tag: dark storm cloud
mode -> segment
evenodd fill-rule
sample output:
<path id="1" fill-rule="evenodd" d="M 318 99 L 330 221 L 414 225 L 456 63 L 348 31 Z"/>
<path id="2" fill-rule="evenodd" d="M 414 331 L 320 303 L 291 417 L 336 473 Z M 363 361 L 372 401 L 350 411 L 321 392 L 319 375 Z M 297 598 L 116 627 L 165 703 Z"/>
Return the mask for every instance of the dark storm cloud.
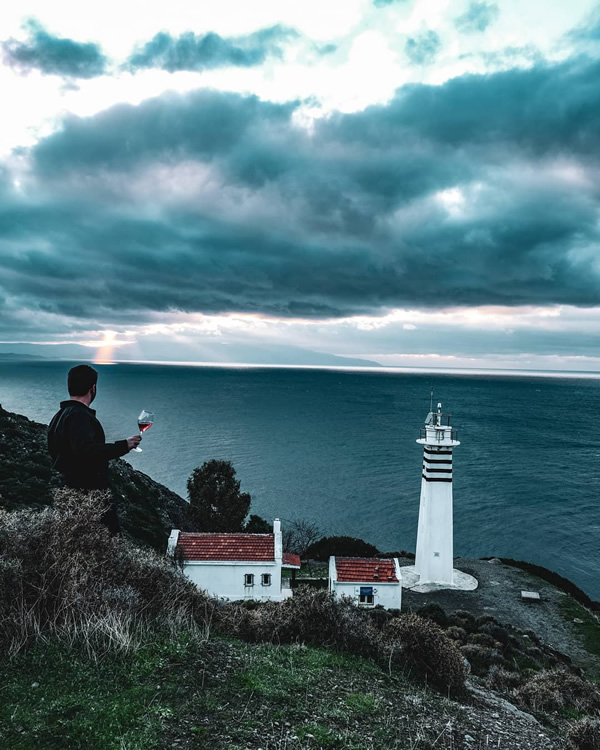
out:
<path id="1" fill-rule="evenodd" d="M 258 98 L 224 94 L 208 90 L 185 95 L 169 94 L 144 102 L 138 106 L 118 105 L 91 118 L 70 117 L 65 120 L 62 130 L 41 142 L 33 154 L 39 172 L 48 175 L 80 169 L 101 168 L 122 170 L 145 161 L 164 158 L 175 159 L 187 155 L 210 161 L 234 153 L 244 145 L 250 133 L 254 133 L 256 142 L 262 137 L 268 139 L 270 131 L 283 128 L 286 133 L 289 129 L 289 118 L 297 105 L 293 103 L 281 105 L 261 102 Z M 265 141 L 263 158 L 256 168 L 269 169 L 268 161 L 277 156 L 277 151 Z M 273 168 L 279 172 L 279 167 L 274 163 Z"/>
<path id="2" fill-rule="evenodd" d="M 419 65 L 432 63 L 435 59 L 441 48 L 441 41 L 439 35 L 431 29 L 407 40 L 405 44 L 405 52 L 412 64 Z"/>
<path id="3" fill-rule="evenodd" d="M 485 161 L 493 157 L 494 151 L 514 155 L 522 151 L 528 155 L 561 154 L 588 155 L 594 159 L 600 143 L 600 88 L 596 84 L 600 71 L 600 62 L 583 59 L 552 66 L 541 64 L 526 70 L 513 70 L 485 76 L 468 75 L 450 80 L 441 87 L 413 85 L 400 90 L 387 107 L 371 107 L 360 113 L 335 120 L 344 139 L 357 144 L 387 147 L 397 140 L 434 144 L 448 150 L 448 156 L 463 148 L 482 149 L 478 157 Z"/>
<path id="4" fill-rule="evenodd" d="M 31 153 L 31 172 L 22 194 L 8 188 L 0 202 L 0 294 L 35 312 L 103 322 L 142 322 L 150 311 L 251 312 L 282 316 L 325 318 L 410 306 L 562 304 L 587 306 L 600 305 L 599 234 L 600 115 L 599 62 L 579 61 L 452 80 L 441 86 L 412 85 L 401 89 L 389 104 L 318 120 L 310 132 L 294 124 L 300 103 L 275 104 L 244 96 L 206 91 L 164 96 L 135 105 L 121 105 L 89 118 L 68 118 L 60 131 L 42 141 Z"/>
<path id="5" fill-rule="evenodd" d="M 75 78 L 87 79 L 103 75 L 106 69 L 107 61 L 98 44 L 77 42 L 71 39 L 52 36 L 41 25 L 32 20 L 28 24 L 29 38 L 25 43 L 14 39 L 9 39 L 1 43 L 4 59 L 10 65 L 25 72 L 36 69 L 43 73 Z"/>
<path id="6" fill-rule="evenodd" d="M 146 68 L 159 68 L 170 72 L 183 71 L 198 71 L 228 66 L 249 67 L 260 65 L 269 57 L 281 57 L 283 45 L 299 36 L 295 30 L 278 25 L 246 35 L 230 38 L 224 38 L 213 32 L 197 35 L 192 32 L 187 32 L 175 38 L 166 32 L 160 32 L 129 58 L 128 65 L 131 69 Z"/>
<path id="7" fill-rule="evenodd" d="M 500 13 L 498 5 L 494 3 L 472 1 L 464 14 L 455 19 L 455 26 L 460 31 L 466 33 L 484 32 L 490 25 L 496 21 Z"/>

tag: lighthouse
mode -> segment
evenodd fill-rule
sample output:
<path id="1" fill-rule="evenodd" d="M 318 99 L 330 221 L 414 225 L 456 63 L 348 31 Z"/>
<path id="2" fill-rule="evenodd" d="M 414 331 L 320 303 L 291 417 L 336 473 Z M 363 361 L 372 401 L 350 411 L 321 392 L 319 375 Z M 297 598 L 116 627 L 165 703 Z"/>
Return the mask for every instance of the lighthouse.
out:
<path id="1" fill-rule="evenodd" d="M 457 431 L 450 425 L 450 415 L 442 411 L 442 403 L 437 403 L 437 411 L 433 410 L 433 393 L 432 389 L 429 414 L 416 442 L 423 445 L 423 457 L 415 565 L 402 568 L 402 586 L 420 594 L 442 589 L 475 590 L 479 583 L 474 577 L 454 568 L 453 525 L 453 449 L 460 445 Z"/>
<path id="2" fill-rule="evenodd" d="M 450 415 L 442 413 L 442 404 L 438 403 L 436 412 L 431 408 L 417 442 L 424 447 L 415 566 L 415 572 L 419 575 L 420 583 L 431 582 L 450 585 L 454 584 L 453 567 L 453 499 L 452 468 L 453 448 L 460 445 L 457 432 L 450 426 Z"/>

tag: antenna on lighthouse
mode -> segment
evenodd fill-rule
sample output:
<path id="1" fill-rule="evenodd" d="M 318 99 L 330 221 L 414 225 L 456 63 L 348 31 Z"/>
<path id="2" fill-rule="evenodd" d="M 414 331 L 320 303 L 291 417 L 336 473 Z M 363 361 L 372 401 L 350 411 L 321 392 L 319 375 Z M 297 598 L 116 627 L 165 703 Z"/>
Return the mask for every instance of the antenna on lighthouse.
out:
<path id="1" fill-rule="evenodd" d="M 433 406 L 434 390 L 432 386 L 430 396 L 430 409 L 427 417 L 425 422 L 425 426 L 433 424 L 434 419 L 433 412 Z"/>

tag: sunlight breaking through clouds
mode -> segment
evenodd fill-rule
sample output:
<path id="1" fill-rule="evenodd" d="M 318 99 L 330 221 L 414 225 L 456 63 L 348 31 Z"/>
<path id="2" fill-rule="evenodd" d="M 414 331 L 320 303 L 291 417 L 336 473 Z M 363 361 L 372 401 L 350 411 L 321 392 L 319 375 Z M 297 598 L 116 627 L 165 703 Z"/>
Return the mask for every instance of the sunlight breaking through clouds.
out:
<path id="1" fill-rule="evenodd" d="M 538 0 L 518 7 L 507 0 L 405 0 L 401 2 L 333 1 L 327 13 L 315 0 L 296 6 L 258 0 L 250 17 L 239 12 L 239 0 L 227 0 L 212 10 L 176 0 L 168 8 L 150 3 L 144 14 L 113 0 L 82 15 L 71 0 L 58 6 L 32 0 L 27 19 L 15 4 L 0 9 L 3 55 L 0 82 L 11 106 L 6 108 L 0 140 L 0 337 L 3 341 L 74 342 L 98 349 L 100 358 L 181 358 L 249 356 L 250 346 L 272 359 L 287 346 L 309 360 L 311 351 L 390 362 L 393 357 L 525 357 L 555 357 L 590 364 L 599 345 L 600 239 L 598 60 L 589 55 L 597 36 L 598 12 L 593 0 L 578 0 L 552 8 Z"/>

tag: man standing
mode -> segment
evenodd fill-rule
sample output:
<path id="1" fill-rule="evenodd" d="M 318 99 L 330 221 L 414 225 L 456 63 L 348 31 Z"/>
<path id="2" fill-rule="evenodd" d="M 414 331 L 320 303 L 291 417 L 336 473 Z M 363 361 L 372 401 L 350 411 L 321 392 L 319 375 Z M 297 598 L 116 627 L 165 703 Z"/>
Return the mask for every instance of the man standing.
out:
<path id="1" fill-rule="evenodd" d="M 108 489 L 108 463 L 110 459 L 121 457 L 138 445 L 142 438 L 138 435 L 112 443 L 106 443 L 104 430 L 96 417 L 96 412 L 89 407 L 96 395 L 98 373 L 90 365 L 77 365 L 68 372 L 68 382 L 69 400 L 61 402 L 60 409 L 50 422 L 48 434 L 48 445 L 54 468 L 60 472 L 67 487 L 86 490 L 97 489 Z M 118 533 L 120 528 L 116 510 L 112 504 L 102 520 L 112 533 Z"/>

